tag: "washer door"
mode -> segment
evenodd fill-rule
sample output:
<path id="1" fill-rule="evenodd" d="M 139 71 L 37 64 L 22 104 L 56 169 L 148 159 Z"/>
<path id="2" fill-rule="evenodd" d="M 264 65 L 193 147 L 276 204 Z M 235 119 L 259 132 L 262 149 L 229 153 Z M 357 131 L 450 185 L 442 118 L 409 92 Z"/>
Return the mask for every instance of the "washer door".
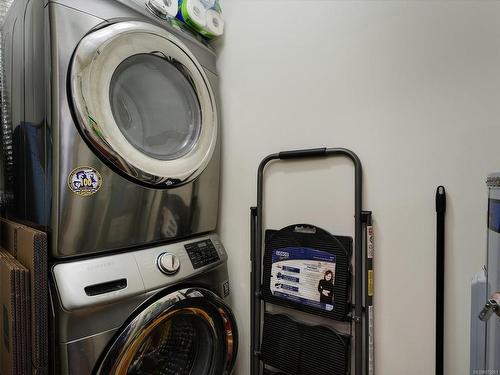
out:
<path id="1" fill-rule="evenodd" d="M 173 187 L 189 182 L 195 178 L 204 170 L 211 158 L 217 141 L 217 113 L 214 95 L 203 68 L 180 40 L 165 30 L 145 22 L 130 21 L 111 24 L 89 34 L 81 40 L 73 56 L 69 79 L 70 94 L 77 125 L 82 135 L 102 160 L 111 167 L 135 182 L 158 188 Z"/>
<path id="2" fill-rule="evenodd" d="M 98 363 L 94 373 L 101 375 L 152 375 L 159 374 L 194 375 L 219 375 L 230 374 L 236 358 L 237 346 L 237 330 L 235 321 L 230 310 L 219 297 L 206 289 L 198 288 L 190 288 L 172 292 L 161 292 L 141 306 L 117 333 Z"/>

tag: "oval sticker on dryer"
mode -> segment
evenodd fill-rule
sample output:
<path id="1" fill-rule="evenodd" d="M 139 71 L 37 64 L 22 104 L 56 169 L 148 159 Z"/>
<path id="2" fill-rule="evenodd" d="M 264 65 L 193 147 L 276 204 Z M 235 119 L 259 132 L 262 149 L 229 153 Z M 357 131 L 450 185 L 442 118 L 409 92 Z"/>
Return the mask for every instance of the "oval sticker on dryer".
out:
<path id="1" fill-rule="evenodd" d="M 102 184 L 102 178 L 98 171 L 91 167 L 84 166 L 78 167 L 73 170 L 68 177 L 68 186 L 73 193 L 80 196 L 89 196 L 95 194 L 100 188 Z"/>

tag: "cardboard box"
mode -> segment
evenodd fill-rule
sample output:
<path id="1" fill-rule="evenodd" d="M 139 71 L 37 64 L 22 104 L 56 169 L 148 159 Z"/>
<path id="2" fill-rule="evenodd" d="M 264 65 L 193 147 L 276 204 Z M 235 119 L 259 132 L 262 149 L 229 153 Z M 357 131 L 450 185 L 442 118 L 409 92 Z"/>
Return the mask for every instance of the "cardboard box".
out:
<path id="1" fill-rule="evenodd" d="M 0 284 L 3 288 L 0 288 L 0 370 L 0 375 L 9 375 L 17 371 L 17 348 L 15 344 L 13 335 L 16 330 L 14 317 L 16 308 L 14 303 L 15 297 L 11 295 L 11 291 L 15 289 L 15 278 L 14 273 L 7 270 L 7 261 L 9 254 L 0 250 Z"/>
<path id="2" fill-rule="evenodd" d="M 48 363 L 48 285 L 47 280 L 48 275 L 47 254 L 47 242 L 45 233 L 24 226 L 17 228 L 17 248 L 16 252 L 18 261 L 30 271 L 31 279 L 31 283 L 27 286 L 32 299 L 33 304 L 30 312 L 31 330 L 31 343 L 30 348 L 33 354 L 32 357 L 33 365 L 37 368 L 47 367 Z"/>
<path id="3" fill-rule="evenodd" d="M 11 255 L 1 248 L 0 253 L 0 286 L 0 313 L 1 317 L 0 332 L 0 375 L 6 375 L 29 374 L 31 371 L 31 359 L 29 355 L 27 332 L 28 334 L 29 317 L 28 312 L 30 308 L 29 303 L 29 297 L 26 286 L 29 284 L 29 271 L 16 260 Z"/>
<path id="4" fill-rule="evenodd" d="M 13 222 L 6 221 L 4 222 L 9 224 L 4 226 L 3 222 L 1 226 L 0 235 L 0 247 L 12 254 L 15 258 L 16 254 L 15 252 L 16 250 L 16 232 L 20 225 Z M 5 221 L 2 218 L 2 222 Z"/>
<path id="5" fill-rule="evenodd" d="M 30 340 L 30 345 L 28 345 L 28 354 L 33 370 L 31 373 L 43 374 L 47 372 L 48 366 L 48 353 L 49 349 L 48 342 L 48 270 L 47 237 L 44 232 L 2 218 L 0 221 L 2 235 L 7 235 L 7 238 L 2 238 L 2 243 L 5 247 L 10 246 L 7 250 L 16 256 L 17 260 L 30 271 L 30 282 L 24 286 L 28 289 L 27 294 L 31 296 L 31 307 L 28 313 L 29 319 L 25 321 L 27 333 L 26 338 Z"/>

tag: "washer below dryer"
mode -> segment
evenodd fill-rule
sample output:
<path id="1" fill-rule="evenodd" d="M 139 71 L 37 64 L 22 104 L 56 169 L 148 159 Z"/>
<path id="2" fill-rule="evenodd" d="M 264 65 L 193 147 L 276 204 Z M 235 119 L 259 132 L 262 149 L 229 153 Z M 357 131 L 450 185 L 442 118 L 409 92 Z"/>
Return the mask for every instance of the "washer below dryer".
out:
<path id="1" fill-rule="evenodd" d="M 211 375 L 230 374 L 237 355 L 237 326 L 232 313 L 225 300 L 229 295 L 229 288 L 226 253 L 215 233 L 187 241 L 137 251 L 90 259 L 55 264 L 52 269 L 53 285 L 51 292 L 54 309 L 55 325 L 55 373 L 72 375 L 147 374 Z"/>

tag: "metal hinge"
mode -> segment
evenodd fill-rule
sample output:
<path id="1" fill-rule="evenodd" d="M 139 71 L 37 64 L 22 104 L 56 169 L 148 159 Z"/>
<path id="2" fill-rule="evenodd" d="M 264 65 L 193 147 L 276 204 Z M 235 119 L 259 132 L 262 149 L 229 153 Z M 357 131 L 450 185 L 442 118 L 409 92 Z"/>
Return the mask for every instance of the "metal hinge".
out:
<path id="1" fill-rule="evenodd" d="M 500 306 L 499 301 L 498 301 L 494 299 L 489 299 L 482 310 L 479 315 L 479 319 L 482 321 L 486 321 L 495 313 L 500 319 Z"/>

